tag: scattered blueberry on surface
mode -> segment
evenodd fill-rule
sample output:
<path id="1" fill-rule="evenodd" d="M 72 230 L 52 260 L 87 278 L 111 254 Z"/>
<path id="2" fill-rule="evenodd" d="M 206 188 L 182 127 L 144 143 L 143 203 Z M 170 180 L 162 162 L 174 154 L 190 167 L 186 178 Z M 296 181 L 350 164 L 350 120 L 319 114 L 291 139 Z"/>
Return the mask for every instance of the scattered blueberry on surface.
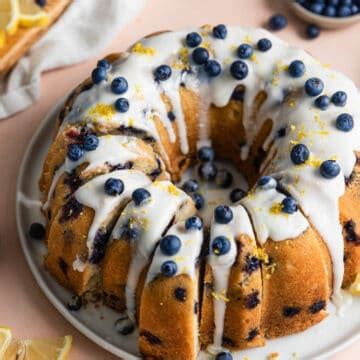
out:
<path id="1" fill-rule="evenodd" d="M 40 6 L 41 7 L 45 7 L 47 2 L 46 0 L 36 0 L 36 4 Z"/>
<path id="2" fill-rule="evenodd" d="M 104 185 L 104 187 L 105 193 L 111 196 L 113 196 L 120 195 L 124 190 L 124 184 L 122 180 L 114 178 L 111 178 L 107 179 Z"/>
<path id="3" fill-rule="evenodd" d="M 172 71 L 169 65 L 161 65 L 157 67 L 154 72 L 154 76 L 156 81 L 165 81 L 171 77 Z"/>
<path id="4" fill-rule="evenodd" d="M 200 34 L 196 32 L 192 32 L 192 33 L 187 34 L 186 39 L 186 45 L 193 48 L 194 47 L 196 47 L 201 44 L 202 40 L 202 38 Z"/>
<path id="5" fill-rule="evenodd" d="M 322 95 L 318 97 L 317 97 L 315 101 L 315 106 L 320 109 L 322 110 L 326 110 L 329 107 L 330 103 L 330 98 L 326 95 Z"/>
<path id="6" fill-rule="evenodd" d="M 233 213 L 230 207 L 226 205 L 220 205 L 215 208 L 214 213 L 215 221 L 220 224 L 227 224 L 232 221 L 233 217 Z"/>
<path id="7" fill-rule="evenodd" d="M 252 56 L 254 51 L 252 46 L 248 44 L 242 44 L 238 47 L 237 52 L 237 54 L 239 58 L 243 59 L 247 59 L 251 57 Z"/>
<path id="8" fill-rule="evenodd" d="M 76 311 L 80 310 L 81 306 L 82 306 L 82 302 L 81 297 L 75 295 L 71 297 L 67 304 L 68 309 L 72 311 Z"/>
<path id="9" fill-rule="evenodd" d="M 233 62 L 230 67 L 230 72 L 233 77 L 238 80 L 241 80 L 247 77 L 249 71 L 248 67 L 246 63 L 240 60 L 237 60 Z"/>
<path id="10" fill-rule="evenodd" d="M 169 277 L 170 277 L 174 276 L 177 272 L 177 264 L 173 261 L 169 260 L 164 262 L 161 267 L 161 272 L 164 276 Z"/>
<path id="11" fill-rule="evenodd" d="M 290 156 L 293 163 L 297 165 L 303 164 L 309 159 L 310 153 L 310 152 L 306 145 L 302 144 L 297 144 L 292 148 Z"/>
<path id="12" fill-rule="evenodd" d="M 313 39 L 318 37 L 320 33 L 320 29 L 317 25 L 313 24 L 309 24 L 306 29 L 306 34 L 309 39 Z"/>
<path id="13" fill-rule="evenodd" d="M 121 318 L 115 321 L 115 329 L 118 334 L 125 336 L 130 334 L 134 331 L 135 327 L 133 323 L 130 319 L 126 317 L 127 318 Z"/>
<path id="14" fill-rule="evenodd" d="M 83 146 L 84 150 L 88 151 L 92 151 L 96 149 L 98 147 L 99 143 L 99 139 L 96 135 L 92 134 L 89 134 L 85 136 L 83 142 Z"/>
<path id="15" fill-rule="evenodd" d="M 215 255 L 219 256 L 224 255 L 230 251 L 231 244 L 228 238 L 224 236 L 217 236 L 217 237 L 213 239 L 211 247 L 212 247 L 212 251 Z"/>
<path id="16" fill-rule="evenodd" d="M 105 68 L 103 67 L 96 67 L 92 72 L 91 77 L 94 84 L 97 84 L 101 82 L 102 81 L 107 79 L 107 72 Z"/>
<path id="17" fill-rule="evenodd" d="M 198 210 L 202 209 L 205 203 L 205 201 L 203 197 L 200 193 L 194 192 L 195 193 L 191 193 L 190 195 L 195 204 L 196 209 Z"/>
<path id="18" fill-rule="evenodd" d="M 100 67 L 102 67 L 106 69 L 106 70 L 110 69 L 111 65 L 109 61 L 105 59 L 101 59 L 103 60 L 100 60 L 97 62 L 97 66 Z"/>
<path id="19" fill-rule="evenodd" d="M 246 194 L 247 193 L 243 190 L 239 188 L 236 188 L 231 191 L 229 196 L 231 201 L 234 203 L 237 202 L 243 198 Z"/>
<path id="20" fill-rule="evenodd" d="M 320 166 L 320 171 L 321 175 L 325 178 L 330 179 L 334 178 L 339 175 L 340 171 L 341 171 L 340 166 L 335 160 L 325 160 Z"/>
<path id="21" fill-rule="evenodd" d="M 202 65 L 206 63 L 209 59 L 209 54 L 208 50 L 202 47 L 198 47 L 193 51 L 192 56 L 193 61 L 198 65 Z"/>
<path id="22" fill-rule="evenodd" d="M 259 51 L 264 52 L 265 52 L 271 49 L 272 45 L 271 41 L 270 40 L 266 38 L 261 38 L 257 43 L 257 47 Z"/>
<path id="23" fill-rule="evenodd" d="M 347 97 L 347 96 L 346 92 L 342 91 L 338 91 L 334 93 L 331 98 L 331 102 L 336 106 L 342 107 L 346 105 Z"/>
<path id="24" fill-rule="evenodd" d="M 195 192 L 199 190 L 199 185 L 198 181 L 197 181 L 193 179 L 189 179 L 182 185 L 182 189 L 187 193 L 190 193 Z"/>
<path id="25" fill-rule="evenodd" d="M 197 158 L 202 162 L 206 162 L 213 161 L 215 156 L 215 153 L 212 147 L 208 146 L 204 146 L 200 148 L 199 149 L 197 152 Z"/>
<path id="26" fill-rule="evenodd" d="M 188 218 L 185 223 L 185 229 L 188 230 L 193 230 L 191 229 L 197 230 L 201 230 L 203 226 L 202 221 L 199 217 L 195 216 L 191 216 L 193 217 Z"/>
<path id="27" fill-rule="evenodd" d="M 45 236 L 45 228 L 41 223 L 35 222 L 30 225 L 29 232 L 30 237 L 34 238 L 35 239 L 43 239 Z"/>
<path id="28" fill-rule="evenodd" d="M 257 186 L 261 187 L 265 190 L 267 190 L 275 188 L 277 186 L 277 182 L 276 181 L 273 177 L 269 176 L 263 176 L 258 180 L 257 185 Z"/>
<path id="29" fill-rule="evenodd" d="M 129 109 L 129 101 L 125 98 L 118 98 L 115 102 L 114 104 L 115 108 L 118 112 L 124 113 L 128 111 Z"/>
<path id="30" fill-rule="evenodd" d="M 220 39 L 225 39 L 227 35 L 227 29 L 225 25 L 223 24 L 219 24 L 213 28 L 213 34 L 215 38 Z"/>
<path id="31" fill-rule="evenodd" d="M 214 181 L 216 177 L 217 173 L 217 169 L 216 165 L 212 162 L 205 162 L 201 164 L 200 165 L 198 169 L 198 173 L 201 179 L 207 181 Z"/>
<path id="32" fill-rule="evenodd" d="M 286 27 L 288 23 L 288 22 L 285 16 L 281 14 L 276 14 L 272 16 L 271 16 L 269 20 L 269 27 L 270 29 L 275 31 L 280 30 Z"/>
<path id="33" fill-rule="evenodd" d="M 175 121 L 176 118 L 174 113 L 171 111 L 170 110 L 167 114 L 168 117 L 171 122 Z"/>
<path id="34" fill-rule="evenodd" d="M 216 185 L 222 188 L 226 188 L 230 187 L 233 182 L 233 177 L 232 173 L 225 169 L 220 169 L 217 173 L 215 180 Z"/>
<path id="35" fill-rule="evenodd" d="M 288 214 L 292 214 L 294 213 L 298 210 L 298 206 L 296 200 L 293 198 L 289 196 L 284 198 L 281 204 L 282 206 L 281 211 Z"/>
<path id="36" fill-rule="evenodd" d="M 72 161 L 77 161 L 83 156 L 84 152 L 83 147 L 77 144 L 69 144 L 68 146 L 67 157 Z"/>
<path id="37" fill-rule="evenodd" d="M 218 360 L 233 360 L 233 358 L 230 352 L 219 352 L 221 353 L 217 354 L 215 359 Z"/>
<path id="38" fill-rule="evenodd" d="M 166 235 L 161 239 L 160 244 L 160 248 L 163 254 L 170 256 L 175 255 L 180 250 L 181 246 L 181 241 L 178 236 L 172 235 Z"/>
<path id="39" fill-rule="evenodd" d="M 354 125 L 353 117 L 350 114 L 346 113 L 341 113 L 336 119 L 336 127 L 340 130 L 346 132 L 348 132 L 352 130 Z"/>
<path id="40" fill-rule="evenodd" d="M 218 76 L 221 72 L 222 70 L 221 65 L 218 61 L 214 60 L 209 60 L 205 63 L 204 67 L 204 71 L 211 77 L 214 77 Z"/>
<path id="41" fill-rule="evenodd" d="M 305 65 L 302 60 L 295 60 L 291 62 L 289 66 L 288 71 L 291 77 L 298 78 L 304 75 L 306 70 Z"/>
<path id="42" fill-rule="evenodd" d="M 113 79 L 111 85 L 111 91 L 116 94 L 121 94 L 125 93 L 128 89 L 128 84 L 127 80 L 123 77 L 117 77 Z"/>
<path id="43" fill-rule="evenodd" d="M 135 190 L 134 190 L 132 194 L 132 198 L 134 202 L 137 206 L 141 205 L 146 201 L 151 198 L 151 195 L 149 191 L 143 188 L 139 188 Z"/>
<path id="44" fill-rule="evenodd" d="M 321 94 L 324 88 L 324 85 L 321 79 L 314 77 L 310 78 L 305 82 L 304 88 L 307 95 L 313 97 L 317 96 Z"/>

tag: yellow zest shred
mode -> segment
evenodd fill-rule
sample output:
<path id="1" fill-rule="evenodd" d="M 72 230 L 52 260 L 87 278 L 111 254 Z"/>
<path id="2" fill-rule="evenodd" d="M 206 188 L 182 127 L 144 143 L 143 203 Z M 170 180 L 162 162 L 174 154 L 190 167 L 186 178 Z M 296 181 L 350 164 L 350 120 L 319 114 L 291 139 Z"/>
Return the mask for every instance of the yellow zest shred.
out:
<path id="1" fill-rule="evenodd" d="M 227 297 L 226 296 L 226 290 L 224 289 L 219 292 L 212 292 L 212 296 L 216 299 L 214 300 L 220 301 L 229 302 L 229 298 Z"/>
<path id="2" fill-rule="evenodd" d="M 180 192 L 178 188 L 172 184 L 171 183 L 168 187 L 168 192 L 173 195 L 175 196 L 179 196 L 180 194 Z"/>
<path id="3" fill-rule="evenodd" d="M 275 215 L 282 213 L 282 204 L 280 203 L 273 203 L 269 210 L 271 214 L 277 214 Z"/>
<path id="4" fill-rule="evenodd" d="M 145 47 L 141 42 L 137 42 L 132 48 L 131 51 L 139 55 L 154 56 L 156 52 L 154 48 L 149 47 Z"/>
<path id="5" fill-rule="evenodd" d="M 295 108 L 296 106 L 296 100 L 294 99 L 290 99 L 288 100 L 288 104 L 291 108 Z"/>
<path id="6" fill-rule="evenodd" d="M 92 107 L 88 110 L 88 114 L 92 116 L 102 116 L 106 118 L 107 120 L 111 120 L 113 115 L 116 113 L 116 112 L 113 106 L 111 105 L 106 104 L 102 103 L 99 103 Z"/>

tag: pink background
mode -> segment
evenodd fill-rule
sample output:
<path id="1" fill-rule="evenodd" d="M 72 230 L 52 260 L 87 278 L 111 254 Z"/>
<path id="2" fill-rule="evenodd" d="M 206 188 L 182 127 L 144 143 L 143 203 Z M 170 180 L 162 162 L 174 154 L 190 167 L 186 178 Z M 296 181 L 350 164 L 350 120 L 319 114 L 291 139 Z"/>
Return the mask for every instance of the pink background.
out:
<path id="1" fill-rule="evenodd" d="M 19 165 L 25 149 L 37 126 L 54 104 L 83 79 L 88 76 L 97 59 L 90 59 L 86 63 L 50 72 L 43 76 L 41 97 L 38 103 L 25 111 L 5 120 L 0 121 L 0 161 L 1 177 L 0 206 L 0 272 L 1 276 L 0 317 L 0 324 L 11 326 L 15 335 L 21 338 L 58 336 L 71 333 L 74 337 L 74 344 L 70 359 L 115 359 L 115 357 L 93 344 L 78 332 L 55 310 L 42 293 L 33 279 L 22 255 L 16 232 L 15 219 L 15 187 Z M 104 54 L 98 54 L 100 59 L 106 53 L 122 50 L 146 34 L 165 29 L 176 29 L 191 25 L 200 25 L 206 23 L 222 23 L 255 27 L 262 26 L 274 11 L 288 12 L 284 5 L 286 1 L 256 0 L 149 0 L 140 15 L 126 27 L 124 31 L 116 37 Z M 290 25 L 284 30 L 278 33 L 280 37 L 308 50 L 323 63 L 329 63 L 349 76 L 360 86 L 360 49 L 359 45 L 360 24 L 339 31 L 324 31 L 318 39 L 310 41 L 303 38 L 304 24 L 288 14 Z M 360 340 L 352 346 L 332 358 L 339 360 L 359 358 L 360 348 Z"/>

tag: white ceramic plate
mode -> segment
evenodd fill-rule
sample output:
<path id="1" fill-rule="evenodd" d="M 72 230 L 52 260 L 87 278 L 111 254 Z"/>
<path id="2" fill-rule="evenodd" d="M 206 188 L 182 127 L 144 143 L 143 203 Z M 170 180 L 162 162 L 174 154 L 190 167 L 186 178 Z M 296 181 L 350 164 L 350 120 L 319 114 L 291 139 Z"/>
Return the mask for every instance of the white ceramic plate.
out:
<path id="1" fill-rule="evenodd" d="M 61 105 L 59 104 L 48 114 L 35 133 L 26 152 L 20 169 L 17 190 L 17 225 L 21 244 L 29 266 L 39 286 L 50 301 L 71 324 L 87 337 L 105 349 L 118 356 L 127 359 L 134 359 L 139 356 L 136 344 L 136 333 L 126 337 L 118 335 L 114 328 L 114 323 L 118 316 L 116 312 L 104 306 L 97 308 L 93 306 L 89 306 L 77 312 L 70 312 L 65 305 L 71 296 L 70 292 L 58 285 L 43 268 L 42 263 L 43 257 L 46 251 L 44 243 L 30 238 L 27 233 L 31 223 L 37 221 L 44 221 L 40 212 L 39 201 L 39 193 L 37 184 L 44 158 L 52 140 L 56 115 Z M 297 359 L 324 358 L 342 349 L 360 337 L 360 298 L 356 298 L 340 317 L 334 314 L 334 308 L 330 306 L 331 315 L 321 323 L 302 333 L 267 342 L 267 347 L 242 352 L 233 358 L 242 359 L 247 355 L 251 360 L 265 359 L 271 353 L 276 352 L 280 354 L 282 359 L 293 359 L 296 353 Z"/>

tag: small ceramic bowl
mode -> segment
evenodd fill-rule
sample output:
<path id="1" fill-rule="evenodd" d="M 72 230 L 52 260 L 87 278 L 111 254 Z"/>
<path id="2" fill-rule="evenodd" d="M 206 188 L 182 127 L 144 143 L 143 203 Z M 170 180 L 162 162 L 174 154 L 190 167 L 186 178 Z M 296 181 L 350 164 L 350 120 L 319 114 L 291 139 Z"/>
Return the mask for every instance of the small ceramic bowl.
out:
<path id="1" fill-rule="evenodd" d="M 345 27 L 351 25 L 360 21 L 360 14 L 350 16 L 341 18 L 334 18 L 326 16 L 318 15 L 308 10 L 293 0 L 288 0 L 289 5 L 294 13 L 300 18 L 304 20 L 309 23 L 315 24 L 322 28 L 329 29 L 333 29 Z"/>

